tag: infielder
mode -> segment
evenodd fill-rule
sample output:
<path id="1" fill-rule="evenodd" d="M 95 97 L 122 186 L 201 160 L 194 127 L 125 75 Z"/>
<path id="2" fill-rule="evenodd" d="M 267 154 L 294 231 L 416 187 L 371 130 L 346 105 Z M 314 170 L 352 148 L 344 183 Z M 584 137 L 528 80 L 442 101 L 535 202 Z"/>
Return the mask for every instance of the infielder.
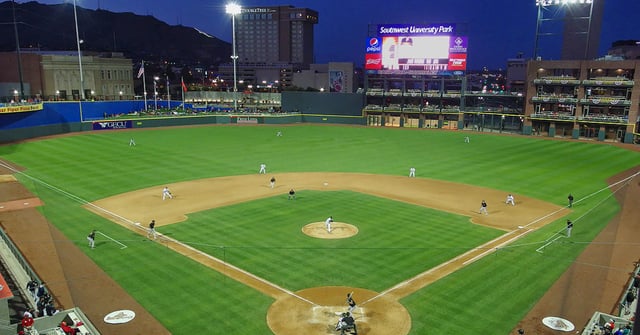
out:
<path id="1" fill-rule="evenodd" d="M 263 164 L 260 164 L 259 174 L 266 174 L 266 164 L 262 163 Z"/>
<path id="2" fill-rule="evenodd" d="M 332 228 L 331 225 L 333 222 L 332 216 L 331 216 L 325 220 L 325 226 L 326 228 L 328 233 L 331 233 Z"/>
<path id="3" fill-rule="evenodd" d="M 416 169 L 413 167 L 412 166 L 409 170 L 409 177 L 415 177 L 415 173 Z"/>
<path id="4" fill-rule="evenodd" d="M 134 138 L 131 138 L 129 144 L 129 146 L 136 146 L 136 144 Z"/>
<path id="5" fill-rule="evenodd" d="M 512 194 L 509 194 L 506 199 L 506 204 L 512 204 L 510 205 L 515 206 L 515 203 L 514 198 Z"/>
<path id="6" fill-rule="evenodd" d="M 162 194 L 162 199 L 165 200 L 167 198 L 171 199 L 173 198 L 172 194 L 169 189 L 168 187 L 164 187 Z"/>
<path id="7" fill-rule="evenodd" d="M 271 189 L 273 189 L 275 185 L 276 180 L 275 177 L 272 177 L 270 180 L 270 185 Z"/>
<path id="8" fill-rule="evenodd" d="M 480 210 L 479 209 L 480 214 L 483 214 L 488 215 L 487 206 L 487 204 L 485 200 L 482 200 Z"/>

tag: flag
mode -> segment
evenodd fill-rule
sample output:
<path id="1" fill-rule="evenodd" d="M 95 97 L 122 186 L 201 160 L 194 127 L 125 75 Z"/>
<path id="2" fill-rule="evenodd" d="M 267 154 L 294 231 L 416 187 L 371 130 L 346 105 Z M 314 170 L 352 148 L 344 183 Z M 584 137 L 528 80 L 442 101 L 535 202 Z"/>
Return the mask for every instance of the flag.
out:
<path id="1" fill-rule="evenodd" d="M 144 63 L 143 61 L 137 75 L 137 78 L 140 78 L 144 73 Z"/>
<path id="2" fill-rule="evenodd" d="M 181 84 L 183 92 L 187 92 L 187 86 L 185 84 L 183 79 L 181 79 Z"/>

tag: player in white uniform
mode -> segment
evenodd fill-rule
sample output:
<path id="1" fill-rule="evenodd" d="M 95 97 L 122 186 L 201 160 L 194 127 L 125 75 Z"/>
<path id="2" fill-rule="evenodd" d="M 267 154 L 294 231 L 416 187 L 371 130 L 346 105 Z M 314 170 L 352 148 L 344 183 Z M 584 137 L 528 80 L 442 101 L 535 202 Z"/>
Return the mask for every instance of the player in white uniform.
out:
<path id="1" fill-rule="evenodd" d="M 262 163 L 261 165 L 260 163 L 260 167 L 259 174 L 266 174 L 266 164 Z"/>
<path id="2" fill-rule="evenodd" d="M 164 187 L 163 191 L 162 192 L 162 199 L 165 200 L 167 198 L 171 199 L 173 198 L 172 194 L 169 189 L 168 187 Z"/>
<path id="3" fill-rule="evenodd" d="M 514 196 L 511 194 L 509 194 L 506 199 L 506 204 L 512 204 L 510 205 L 515 206 Z"/>
<path id="4" fill-rule="evenodd" d="M 325 220 L 325 226 L 326 228 L 328 233 L 330 233 L 332 229 L 331 224 L 332 226 L 333 220 L 331 215 L 330 217 Z"/>
<path id="5" fill-rule="evenodd" d="M 416 169 L 413 167 L 412 166 L 409 170 L 409 177 L 415 177 L 415 173 Z"/>

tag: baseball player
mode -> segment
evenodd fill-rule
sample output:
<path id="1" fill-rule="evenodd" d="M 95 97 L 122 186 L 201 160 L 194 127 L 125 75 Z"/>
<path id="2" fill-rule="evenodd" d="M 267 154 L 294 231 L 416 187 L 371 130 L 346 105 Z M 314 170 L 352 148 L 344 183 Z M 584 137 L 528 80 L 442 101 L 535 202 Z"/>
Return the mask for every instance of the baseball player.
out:
<path id="1" fill-rule="evenodd" d="M 92 230 L 90 234 L 87 237 L 88 242 L 89 240 L 89 245 L 91 249 L 93 249 L 95 245 L 95 238 L 96 230 Z"/>
<path id="2" fill-rule="evenodd" d="M 488 215 L 487 206 L 487 204 L 485 200 L 482 200 L 480 210 L 479 209 L 480 214 L 483 214 Z"/>
<path id="3" fill-rule="evenodd" d="M 266 164 L 262 163 L 263 164 L 260 164 L 259 174 L 266 174 Z"/>
<path id="4" fill-rule="evenodd" d="M 136 144 L 134 138 L 131 138 L 129 144 L 129 146 L 136 146 Z"/>
<path id="5" fill-rule="evenodd" d="M 573 226 L 573 224 L 571 220 L 567 219 L 566 226 L 566 233 L 567 237 L 571 237 L 571 233 Z"/>
<path id="6" fill-rule="evenodd" d="M 292 187 L 292 190 L 291 188 L 288 194 L 288 198 L 289 200 L 293 199 L 295 200 L 296 198 L 295 191 Z"/>
<path id="7" fill-rule="evenodd" d="M 415 173 L 416 169 L 413 167 L 412 166 L 409 170 L 409 177 L 415 177 Z"/>
<path id="8" fill-rule="evenodd" d="M 155 230 L 155 220 L 151 220 L 150 224 L 149 222 L 149 227 L 147 235 L 148 238 L 152 236 L 155 240 L 157 238 L 157 234 Z"/>
<path id="9" fill-rule="evenodd" d="M 275 177 L 272 177 L 270 180 L 270 185 L 271 189 L 273 189 L 275 185 L 276 180 Z"/>
<path id="10" fill-rule="evenodd" d="M 515 206 L 515 203 L 514 198 L 512 194 L 509 194 L 506 199 L 506 204 L 512 204 L 510 205 Z"/>
<path id="11" fill-rule="evenodd" d="M 331 233 L 331 229 L 332 229 L 331 225 L 333 222 L 332 216 L 331 216 L 325 220 L 325 226 L 327 230 L 328 233 Z"/>
<path id="12" fill-rule="evenodd" d="M 164 187 L 162 194 L 162 199 L 165 200 L 167 198 L 171 199 L 173 198 L 172 194 L 169 189 L 168 187 Z"/>
<path id="13" fill-rule="evenodd" d="M 348 306 L 348 310 L 349 314 L 353 314 L 353 312 L 356 308 L 356 303 L 354 299 L 353 298 L 353 292 L 347 294 L 347 298 L 346 301 L 349 307 Z"/>

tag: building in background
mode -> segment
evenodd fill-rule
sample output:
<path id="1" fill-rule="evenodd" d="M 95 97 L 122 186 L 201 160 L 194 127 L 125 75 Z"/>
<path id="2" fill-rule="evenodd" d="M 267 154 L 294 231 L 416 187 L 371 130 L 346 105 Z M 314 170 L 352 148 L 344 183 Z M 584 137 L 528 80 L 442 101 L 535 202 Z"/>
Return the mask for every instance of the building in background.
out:
<path id="1" fill-rule="evenodd" d="M 507 59 L 506 86 L 506 91 L 524 93 L 527 72 L 526 68 L 527 64 L 526 58 L 525 60 L 520 54 L 518 58 L 513 58 Z"/>
<path id="2" fill-rule="evenodd" d="M 291 6 L 275 6 L 273 7 L 252 7 L 242 8 L 241 13 L 236 16 L 236 40 L 238 60 L 237 65 L 237 79 L 245 84 L 254 86 L 271 83 L 284 87 L 290 86 L 293 72 L 306 69 L 314 62 L 314 25 L 318 23 L 318 12 L 307 8 L 298 8 Z M 224 64 L 219 67 L 220 77 L 226 81 L 233 82 L 233 64 Z"/>
<path id="3" fill-rule="evenodd" d="M 337 93 L 353 93 L 355 88 L 354 77 L 354 64 L 347 62 L 331 62 L 327 64 L 311 64 L 310 69 L 297 72 L 293 74 L 293 79 L 292 86 L 304 89 L 310 88 L 321 91 Z"/>
<path id="4" fill-rule="evenodd" d="M 23 82 L 26 97 L 43 100 L 80 100 L 80 76 L 77 51 L 21 51 L 21 62 Z M 131 60 L 124 57 L 122 53 L 92 54 L 84 52 L 82 57 L 83 71 L 83 84 L 86 100 L 106 100 L 129 99 L 133 98 L 133 64 Z M 0 55 L 0 64 L 4 64 L 8 68 L 17 70 L 0 72 L 0 88 L 9 88 L 11 92 L 0 92 L 0 96 L 12 95 L 21 86 L 16 53 L 3 51 Z"/>

